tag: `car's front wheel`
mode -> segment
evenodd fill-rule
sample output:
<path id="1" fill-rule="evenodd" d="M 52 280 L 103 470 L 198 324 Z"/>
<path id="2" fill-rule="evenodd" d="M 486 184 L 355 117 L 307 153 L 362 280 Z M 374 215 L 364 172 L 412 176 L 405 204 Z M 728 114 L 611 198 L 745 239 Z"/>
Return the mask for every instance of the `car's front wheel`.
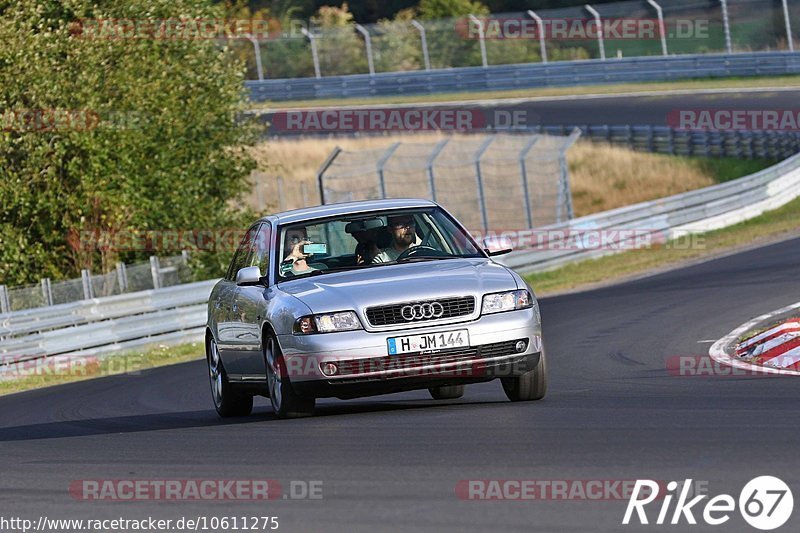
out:
<path id="1" fill-rule="evenodd" d="M 456 399 L 462 397 L 464 393 L 465 387 L 464 385 L 449 385 L 447 386 L 433 387 L 428 389 L 432 398 L 437 400 L 452 399 Z"/>
<path id="2" fill-rule="evenodd" d="M 265 340 L 264 354 L 265 358 L 266 374 L 269 395 L 274 413 L 280 418 L 294 418 L 312 416 L 314 411 L 315 403 L 315 397 L 302 397 L 297 395 L 292 387 L 280 349 L 279 345 L 273 334 L 268 334 Z"/>
<path id="3" fill-rule="evenodd" d="M 508 399 L 512 401 L 526 401 L 539 400 L 545 396 L 547 388 L 547 367 L 544 348 L 542 349 L 537 366 L 533 369 L 517 376 L 501 378 L 502 385 Z"/>
<path id="4" fill-rule="evenodd" d="M 212 396 L 216 410 L 221 417 L 247 416 L 252 412 L 253 399 L 251 395 L 238 392 L 231 385 L 228 380 L 216 341 L 211 337 L 206 344 L 207 359 Z"/>

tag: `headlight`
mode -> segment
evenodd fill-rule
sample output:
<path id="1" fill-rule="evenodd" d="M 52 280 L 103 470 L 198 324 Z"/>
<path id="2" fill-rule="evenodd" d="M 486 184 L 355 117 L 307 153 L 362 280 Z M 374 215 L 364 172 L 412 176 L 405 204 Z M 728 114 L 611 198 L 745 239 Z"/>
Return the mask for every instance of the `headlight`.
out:
<path id="1" fill-rule="evenodd" d="M 300 334 L 323 333 L 355 330 L 362 329 L 362 325 L 354 311 L 345 311 L 335 313 L 310 315 L 299 318 L 295 323 L 294 328 L 294 334 Z"/>
<path id="2" fill-rule="evenodd" d="M 483 295 L 482 314 L 489 314 L 528 308 L 533 307 L 533 298 L 527 289 Z"/>

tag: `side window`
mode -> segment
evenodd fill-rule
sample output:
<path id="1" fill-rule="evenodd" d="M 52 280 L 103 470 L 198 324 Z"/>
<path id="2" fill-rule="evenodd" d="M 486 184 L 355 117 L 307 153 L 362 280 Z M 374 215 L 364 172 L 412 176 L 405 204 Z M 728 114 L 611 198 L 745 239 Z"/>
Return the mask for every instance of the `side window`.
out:
<path id="1" fill-rule="evenodd" d="M 243 238 L 234 256 L 225 279 L 233 281 L 236 277 L 236 273 L 242 268 L 248 265 L 248 261 L 251 256 L 254 240 L 259 226 L 257 225 L 249 229 Z"/>
<path id="2" fill-rule="evenodd" d="M 271 237 L 272 237 L 271 225 L 268 222 L 261 225 L 255 238 L 254 252 L 249 259 L 248 266 L 258 266 L 263 276 L 267 276 L 269 272 L 269 256 L 272 245 Z"/>

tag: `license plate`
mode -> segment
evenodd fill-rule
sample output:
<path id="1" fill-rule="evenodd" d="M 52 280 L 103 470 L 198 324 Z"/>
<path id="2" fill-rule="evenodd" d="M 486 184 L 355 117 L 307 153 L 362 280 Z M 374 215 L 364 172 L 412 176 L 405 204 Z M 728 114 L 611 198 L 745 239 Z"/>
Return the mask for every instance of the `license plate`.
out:
<path id="1" fill-rule="evenodd" d="M 389 355 L 395 355 L 409 353 L 428 352 L 454 348 L 469 347 L 469 343 L 468 330 L 459 330 L 455 331 L 441 332 L 427 334 L 398 337 L 387 339 L 388 349 Z"/>

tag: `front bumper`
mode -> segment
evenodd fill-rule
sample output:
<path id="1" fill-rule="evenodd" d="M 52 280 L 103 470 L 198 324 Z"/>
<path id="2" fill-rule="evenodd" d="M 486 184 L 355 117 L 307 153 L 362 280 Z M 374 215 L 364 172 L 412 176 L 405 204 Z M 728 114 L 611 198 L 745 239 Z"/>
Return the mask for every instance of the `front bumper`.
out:
<path id="1" fill-rule="evenodd" d="M 375 332 L 363 330 L 315 335 L 280 335 L 279 339 L 286 366 L 285 370 L 297 394 L 320 397 L 333 396 L 343 398 L 395 392 L 453 384 L 475 383 L 505 376 L 518 375 L 536 367 L 542 350 L 541 331 L 538 315 L 534 308 L 482 316 L 475 320 L 438 326 Z M 392 337 L 453 331 L 459 329 L 468 329 L 471 346 L 424 354 L 388 355 L 387 339 Z M 321 368 L 326 363 L 337 364 L 337 375 L 329 376 L 322 373 Z M 521 340 L 525 346 L 520 350 L 517 344 Z"/>

